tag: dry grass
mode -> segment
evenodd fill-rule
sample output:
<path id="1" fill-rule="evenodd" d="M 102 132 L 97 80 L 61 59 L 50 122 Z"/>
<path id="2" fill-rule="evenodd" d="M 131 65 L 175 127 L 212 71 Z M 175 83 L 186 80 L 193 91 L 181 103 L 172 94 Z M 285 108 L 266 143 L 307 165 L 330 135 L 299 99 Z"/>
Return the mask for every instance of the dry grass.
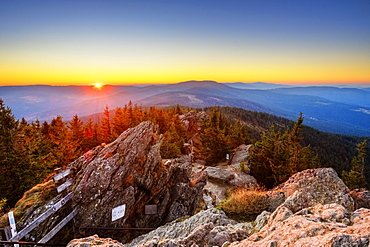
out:
<path id="1" fill-rule="evenodd" d="M 256 215 L 257 216 L 265 210 L 267 210 L 269 206 L 269 200 L 264 189 L 260 187 L 255 188 L 249 188 L 237 189 L 231 192 L 229 197 L 223 202 L 221 206 L 225 213 L 231 217 L 238 220 L 246 220 L 250 221 L 255 219 Z"/>
<path id="2" fill-rule="evenodd" d="M 27 210 L 34 206 L 39 206 L 44 204 L 50 200 L 57 195 L 56 189 L 53 180 L 49 180 L 35 186 L 25 193 L 21 199 L 17 202 L 13 211 L 16 222 L 19 221 Z M 4 227 L 9 225 L 7 212 L 0 219 L 0 227 Z"/>

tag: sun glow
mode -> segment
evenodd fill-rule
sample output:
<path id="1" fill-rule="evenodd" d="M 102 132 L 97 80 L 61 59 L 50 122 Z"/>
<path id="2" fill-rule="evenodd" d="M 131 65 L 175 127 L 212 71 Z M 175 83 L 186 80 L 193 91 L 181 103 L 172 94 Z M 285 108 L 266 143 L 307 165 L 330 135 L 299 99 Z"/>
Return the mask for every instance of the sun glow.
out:
<path id="1" fill-rule="evenodd" d="M 103 86 L 104 85 L 100 82 L 96 82 L 95 84 L 94 82 L 94 88 L 97 89 L 101 89 Z"/>

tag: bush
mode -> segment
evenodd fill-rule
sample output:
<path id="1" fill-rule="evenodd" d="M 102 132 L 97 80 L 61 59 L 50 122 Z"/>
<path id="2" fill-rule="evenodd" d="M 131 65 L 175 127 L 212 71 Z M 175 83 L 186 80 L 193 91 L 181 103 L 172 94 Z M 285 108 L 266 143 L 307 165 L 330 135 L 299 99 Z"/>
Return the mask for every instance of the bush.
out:
<path id="1" fill-rule="evenodd" d="M 260 187 L 255 188 L 249 188 L 237 189 L 230 193 L 230 196 L 223 202 L 221 206 L 223 211 L 232 218 L 239 220 L 243 220 L 250 221 L 254 220 L 256 216 L 257 216 L 265 210 L 267 210 L 269 206 L 269 200 L 264 189 Z"/>

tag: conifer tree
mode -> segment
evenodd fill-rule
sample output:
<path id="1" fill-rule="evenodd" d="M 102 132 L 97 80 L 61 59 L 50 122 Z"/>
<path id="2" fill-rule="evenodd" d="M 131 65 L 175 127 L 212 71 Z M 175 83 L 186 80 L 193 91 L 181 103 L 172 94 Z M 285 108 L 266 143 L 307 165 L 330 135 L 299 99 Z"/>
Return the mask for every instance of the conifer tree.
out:
<path id="1" fill-rule="evenodd" d="M 171 125 L 170 129 L 166 132 L 165 132 L 163 136 L 164 138 L 160 149 L 162 158 L 175 158 L 181 155 L 181 148 L 184 144 L 184 139 L 179 136 L 176 130 L 175 124 L 171 124 Z"/>
<path id="2" fill-rule="evenodd" d="M 104 116 L 101 122 L 101 136 L 102 142 L 107 143 L 111 142 L 111 129 L 110 118 L 110 114 L 108 106 L 107 105 L 104 111 Z"/>
<path id="3" fill-rule="evenodd" d="M 79 155 L 83 152 L 83 150 L 82 143 L 84 138 L 84 134 L 83 123 L 77 115 L 74 115 L 72 120 L 68 122 L 68 127 L 71 134 L 71 140 L 76 146 L 76 154 Z"/>
<path id="4" fill-rule="evenodd" d="M 123 132 L 128 129 L 128 125 L 124 110 L 124 109 L 117 107 L 115 111 L 114 118 L 113 116 L 112 131 L 113 139 L 115 139 Z"/>
<path id="5" fill-rule="evenodd" d="M 219 162 L 225 158 L 227 154 L 231 151 L 231 147 L 229 145 L 229 141 L 226 135 L 226 131 L 228 124 L 226 119 L 217 109 L 213 109 L 210 114 L 209 119 L 205 123 L 204 127 L 203 132 L 200 136 L 202 144 L 201 153 L 205 157 L 206 164 L 211 165 Z"/>
<path id="6" fill-rule="evenodd" d="M 65 122 L 64 123 L 61 116 L 58 116 L 52 120 L 50 124 L 49 132 L 50 140 L 52 141 L 53 145 L 52 149 L 54 154 L 58 161 L 58 166 L 63 167 L 67 166 L 68 164 L 78 156 L 76 152 L 77 148 L 77 144 L 73 142 L 71 138 L 72 134 L 68 129 Z"/>
<path id="7" fill-rule="evenodd" d="M 366 180 L 364 173 L 365 166 L 366 152 L 366 146 L 367 142 L 365 139 L 364 141 L 358 144 L 357 147 L 358 155 L 353 158 L 352 161 L 352 167 L 350 171 L 349 172 L 343 171 L 342 174 L 342 179 L 349 189 L 364 188 L 366 188 L 367 183 Z"/>
<path id="8" fill-rule="evenodd" d="M 18 198 L 17 194 L 13 193 L 17 188 L 17 184 L 19 181 L 19 177 L 16 172 L 16 168 L 14 165 L 16 162 L 16 151 L 14 150 L 14 146 L 17 128 L 18 123 L 15 118 L 10 108 L 6 107 L 2 99 L 0 99 L 0 179 L 0 199 L 7 200 L 7 205 L 14 205 L 14 204 Z"/>
<path id="9" fill-rule="evenodd" d="M 297 172 L 301 171 L 305 169 L 318 167 L 318 160 L 317 156 L 313 154 L 309 146 L 303 148 L 300 143 L 302 139 L 301 134 L 303 119 L 302 114 L 301 114 L 291 131 L 286 131 L 282 133 L 275 130 L 274 126 L 271 127 L 269 132 L 262 134 L 261 141 L 256 142 L 251 149 L 250 159 L 251 175 L 255 177 L 260 182 L 264 184 L 267 188 L 271 188 L 287 180 L 292 175 Z"/>
<path id="10" fill-rule="evenodd" d="M 248 137 L 247 130 L 245 125 L 241 123 L 240 119 L 238 119 L 232 126 L 230 135 L 229 136 L 230 142 L 232 147 L 235 148 L 242 144 L 250 143 L 250 141 Z"/>

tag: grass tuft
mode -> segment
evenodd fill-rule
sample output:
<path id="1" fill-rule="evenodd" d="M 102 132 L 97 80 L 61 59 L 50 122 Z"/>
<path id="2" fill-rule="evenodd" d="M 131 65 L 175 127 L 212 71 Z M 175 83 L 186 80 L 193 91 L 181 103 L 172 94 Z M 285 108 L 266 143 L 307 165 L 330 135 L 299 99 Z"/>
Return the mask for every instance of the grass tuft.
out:
<path id="1" fill-rule="evenodd" d="M 243 188 L 237 189 L 231 192 L 228 198 L 222 203 L 221 207 L 224 212 L 230 217 L 239 221 L 250 221 L 254 220 L 256 216 L 257 216 L 265 210 L 267 210 L 269 206 L 269 199 L 266 194 L 264 188 L 258 186 L 253 188 Z"/>

